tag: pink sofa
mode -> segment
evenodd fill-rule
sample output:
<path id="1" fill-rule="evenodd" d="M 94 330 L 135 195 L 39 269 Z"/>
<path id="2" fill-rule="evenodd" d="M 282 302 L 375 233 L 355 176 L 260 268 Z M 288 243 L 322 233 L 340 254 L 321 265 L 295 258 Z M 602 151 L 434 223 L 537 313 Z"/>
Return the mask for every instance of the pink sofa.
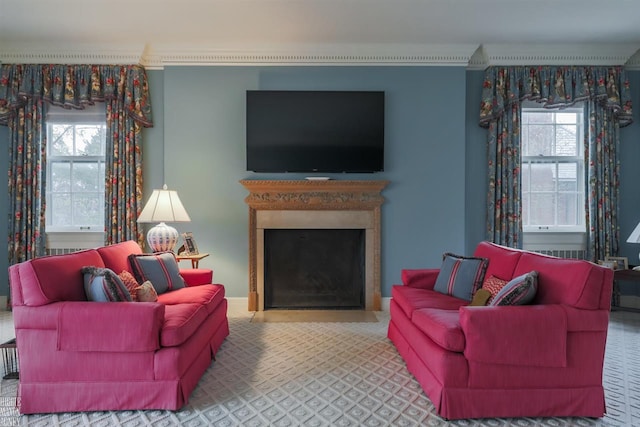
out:
<path id="1" fill-rule="evenodd" d="M 604 390 L 602 383 L 603 366 L 614 271 L 585 261 L 561 259 L 481 242 L 473 256 L 490 259 L 485 277 L 495 276 L 507 280 L 532 271 L 538 271 L 538 288 L 533 304 L 516 306 L 469 306 L 469 302 L 433 290 L 439 270 L 402 270 L 402 285 L 393 285 L 388 335 L 405 361 L 408 369 L 415 377 L 433 403 L 440 416 L 450 419 L 496 417 L 604 416 L 605 410 Z"/>
<path id="2" fill-rule="evenodd" d="M 223 285 L 212 284 L 212 271 L 204 269 L 185 269 L 180 272 L 187 286 L 160 294 L 157 302 L 91 302 L 86 299 L 81 270 L 84 266 L 106 267 L 117 273 L 130 270 L 127 255 L 143 252 L 136 242 L 129 241 L 117 244 L 70 254 L 43 257 L 10 266 L 9 275 L 20 372 L 19 392 L 21 413 L 73 412 L 80 411 L 158 409 L 177 410 L 187 403 L 189 396 L 210 364 L 222 342 L 229 333 L 225 292 Z"/>

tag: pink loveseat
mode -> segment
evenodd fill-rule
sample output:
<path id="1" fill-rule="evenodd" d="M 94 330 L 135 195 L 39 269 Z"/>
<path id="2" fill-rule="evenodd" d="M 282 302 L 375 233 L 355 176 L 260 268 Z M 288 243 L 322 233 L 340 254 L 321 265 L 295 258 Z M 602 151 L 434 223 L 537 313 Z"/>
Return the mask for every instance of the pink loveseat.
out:
<path id="1" fill-rule="evenodd" d="M 439 415 L 448 419 L 499 417 L 525 417 L 574 416 L 601 417 L 605 412 L 604 390 L 602 383 L 603 365 L 613 279 L 613 271 L 585 261 L 556 258 L 482 242 L 478 246 L 473 256 L 489 259 L 485 277 L 495 276 L 507 280 L 532 271 L 538 271 L 538 289 L 532 304 L 513 306 L 469 306 L 469 302 L 433 290 L 439 270 L 402 270 L 402 285 L 393 285 L 388 335 L 405 361 L 407 366 L 433 403 Z"/>
<path id="2" fill-rule="evenodd" d="M 136 241 L 127 242 L 69 254 L 43 257 L 10 266 L 9 275 L 20 372 L 19 393 L 20 413 L 72 412 L 83 411 L 152 409 L 176 410 L 184 405 L 225 338 L 229 333 L 224 286 L 212 283 L 212 271 L 205 269 L 185 269 L 180 272 L 187 286 L 160 294 L 157 302 L 87 302 L 81 271 L 84 266 L 106 267 L 118 273 L 124 270 L 131 271 L 127 255 L 143 253 Z"/>

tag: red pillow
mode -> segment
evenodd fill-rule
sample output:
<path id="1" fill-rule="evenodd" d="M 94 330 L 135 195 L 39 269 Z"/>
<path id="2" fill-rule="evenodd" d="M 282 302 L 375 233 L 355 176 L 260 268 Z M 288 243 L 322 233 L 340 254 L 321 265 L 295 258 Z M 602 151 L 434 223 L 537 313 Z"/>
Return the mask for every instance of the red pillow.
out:
<path id="1" fill-rule="evenodd" d="M 482 288 L 492 293 L 487 302 L 487 306 L 498 293 L 508 282 L 507 280 L 503 280 L 492 275 L 483 282 Z"/>

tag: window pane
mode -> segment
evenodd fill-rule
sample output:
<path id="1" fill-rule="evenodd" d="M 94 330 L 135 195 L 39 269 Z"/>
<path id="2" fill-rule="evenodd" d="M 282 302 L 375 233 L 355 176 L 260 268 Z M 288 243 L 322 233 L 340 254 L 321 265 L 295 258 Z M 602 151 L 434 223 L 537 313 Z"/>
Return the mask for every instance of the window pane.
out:
<path id="1" fill-rule="evenodd" d="M 528 127 L 528 143 L 527 152 L 523 154 L 527 156 L 553 155 L 553 140 L 554 138 L 553 127 L 544 125 L 532 125 Z"/>
<path id="2" fill-rule="evenodd" d="M 99 191 L 99 183 L 101 188 L 104 184 L 104 180 L 100 181 L 100 169 L 98 163 L 74 163 L 73 172 L 73 185 L 74 191 L 79 191 L 83 192 L 88 191 Z"/>
<path id="3" fill-rule="evenodd" d="M 100 125 L 76 125 L 76 155 L 92 155 L 90 156 L 102 155 L 103 152 L 102 145 L 104 138 L 104 127 Z"/>
<path id="4" fill-rule="evenodd" d="M 577 179 L 578 168 L 577 164 L 573 163 L 558 163 L 558 191 L 570 191 L 575 192 L 578 190 L 578 186 Z"/>
<path id="5" fill-rule="evenodd" d="M 528 163 L 523 162 L 521 166 L 521 186 L 523 193 L 529 191 L 530 187 L 530 183 L 531 165 Z"/>
<path id="6" fill-rule="evenodd" d="M 553 123 L 553 115 L 546 111 L 541 111 L 539 112 L 523 112 L 522 117 L 523 123 L 539 124 L 546 123 Z"/>
<path id="7" fill-rule="evenodd" d="M 530 214 L 529 203 L 529 193 L 528 192 L 522 194 L 522 218 L 523 226 L 531 225 L 530 224 L 530 217 L 529 212 Z"/>
<path id="8" fill-rule="evenodd" d="M 100 194 L 76 194 L 74 197 L 73 209 L 74 213 L 74 225 L 97 226 L 102 225 L 104 221 L 103 214 L 103 199 Z"/>
<path id="9" fill-rule="evenodd" d="M 52 156 L 68 155 L 72 155 L 73 151 L 73 125 L 52 124 L 50 127 L 51 133 L 48 143 L 49 149 Z"/>
<path id="10" fill-rule="evenodd" d="M 70 163 L 66 162 L 50 162 L 51 173 L 50 184 L 51 191 L 56 192 L 66 192 L 70 191 L 71 187 L 71 167 Z"/>
<path id="11" fill-rule="evenodd" d="M 531 192 L 542 191 L 555 191 L 555 164 L 531 164 Z"/>
<path id="12" fill-rule="evenodd" d="M 571 112 L 557 112 L 559 113 L 555 113 L 555 118 L 557 123 L 564 124 L 574 124 L 577 122 L 578 114 Z"/>
<path id="13" fill-rule="evenodd" d="M 553 225 L 556 206 L 554 194 L 530 194 L 530 225 Z"/>
<path id="14" fill-rule="evenodd" d="M 68 226 L 72 225 L 71 204 L 71 197 L 69 193 L 57 193 L 51 195 L 51 207 L 48 209 L 51 213 L 51 224 L 54 226 Z"/>
<path id="15" fill-rule="evenodd" d="M 577 194 L 570 194 L 564 193 L 558 195 L 558 207 L 557 205 L 558 213 L 558 225 L 578 225 L 582 223 L 582 221 L 578 221 L 577 212 Z"/>
<path id="16" fill-rule="evenodd" d="M 578 156 L 577 126 L 573 125 L 563 125 L 556 128 L 556 150 L 555 155 L 560 156 Z"/>

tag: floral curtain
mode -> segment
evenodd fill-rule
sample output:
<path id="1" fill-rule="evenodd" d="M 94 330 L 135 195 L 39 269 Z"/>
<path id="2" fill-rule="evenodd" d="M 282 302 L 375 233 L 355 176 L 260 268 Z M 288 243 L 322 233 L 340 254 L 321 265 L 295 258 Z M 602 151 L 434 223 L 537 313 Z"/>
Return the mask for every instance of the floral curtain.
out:
<path id="1" fill-rule="evenodd" d="M 142 186 L 140 168 L 140 126 L 152 127 L 147 81 L 144 68 L 137 65 L 76 65 L 6 64 L 0 66 L 0 125 L 8 125 L 11 155 L 9 166 L 9 204 L 11 208 L 9 226 L 9 263 L 13 264 L 44 254 L 44 233 L 46 150 L 44 103 L 81 109 L 96 102 L 108 102 L 107 124 L 110 130 L 107 134 L 106 195 L 106 242 L 114 242 L 120 239 L 135 238 L 142 244 L 143 238 L 134 219 L 141 209 Z M 137 152 L 135 156 L 128 155 L 130 151 Z M 116 221 L 119 226 L 112 226 Z"/>
<path id="2" fill-rule="evenodd" d="M 521 67 L 491 67 L 487 69 L 484 80 L 480 116 L 480 126 L 488 128 L 489 168 L 488 238 L 497 243 L 512 245 L 521 245 L 521 221 L 520 190 L 518 190 L 518 201 L 510 203 L 504 209 L 504 201 L 511 197 L 510 191 L 519 186 L 520 162 L 519 119 L 522 101 L 531 100 L 542 103 L 546 107 L 567 107 L 584 100 L 587 106 L 585 118 L 589 126 L 585 126 L 586 200 L 589 248 L 589 255 L 593 260 L 617 254 L 618 236 L 617 210 L 618 202 L 618 164 L 619 128 L 632 124 L 632 109 L 629 82 L 622 67 L 563 67 L 547 66 Z M 494 166 L 499 161 L 500 167 Z"/>

